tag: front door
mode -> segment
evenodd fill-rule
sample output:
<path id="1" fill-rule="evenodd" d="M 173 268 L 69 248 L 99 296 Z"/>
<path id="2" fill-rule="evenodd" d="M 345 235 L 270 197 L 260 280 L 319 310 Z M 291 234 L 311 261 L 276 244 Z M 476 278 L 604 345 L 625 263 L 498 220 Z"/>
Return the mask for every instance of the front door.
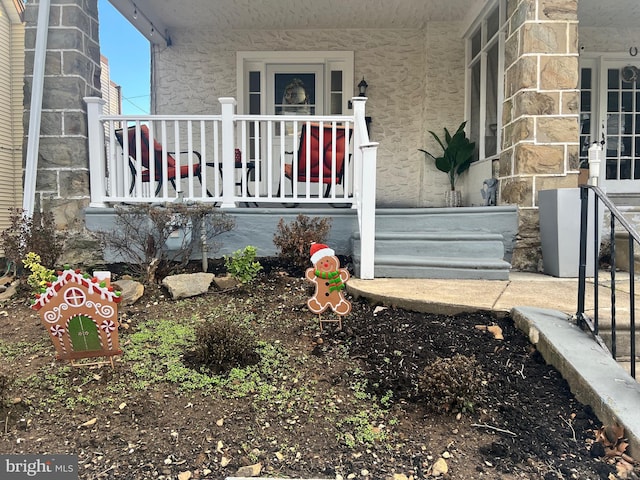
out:
<path id="1" fill-rule="evenodd" d="M 605 62 L 601 81 L 605 95 L 601 100 L 601 124 L 605 133 L 605 148 L 606 156 L 603 186 L 611 193 L 630 192 L 637 189 L 638 181 L 640 177 L 640 91 L 638 87 L 638 72 L 637 67 L 626 62 Z"/>

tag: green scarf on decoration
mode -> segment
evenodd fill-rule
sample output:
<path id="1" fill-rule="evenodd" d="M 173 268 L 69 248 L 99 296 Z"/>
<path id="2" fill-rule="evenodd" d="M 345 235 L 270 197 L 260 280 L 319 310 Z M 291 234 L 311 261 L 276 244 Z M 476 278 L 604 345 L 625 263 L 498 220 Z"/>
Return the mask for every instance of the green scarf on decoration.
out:
<path id="1" fill-rule="evenodd" d="M 335 291 L 339 291 L 345 288 L 345 286 L 340 277 L 340 272 L 338 271 L 327 272 L 323 272 L 317 269 L 315 271 L 315 276 L 323 279 L 328 280 L 329 286 L 329 291 L 331 292 Z"/>

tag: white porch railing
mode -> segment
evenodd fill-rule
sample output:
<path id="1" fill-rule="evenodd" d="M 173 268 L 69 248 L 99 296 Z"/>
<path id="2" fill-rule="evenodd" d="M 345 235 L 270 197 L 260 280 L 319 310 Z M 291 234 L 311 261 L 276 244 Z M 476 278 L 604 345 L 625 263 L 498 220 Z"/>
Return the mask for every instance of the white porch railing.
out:
<path id="1" fill-rule="evenodd" d="M 375 230 L 376 172 L 377 143 L 370 142 L 365 120 L 365 97 L 353 98 L 353 115 L 328 116 L 258 115 L 239 115 L 235 113 L 235 99 L 220 98 L 222 115 L 162 115 L 124 116 L 102 115 L 103 99 L 86 97 L 88 122 L 91 206 L 100 208 L 116 203 L 187 201 L 210 203 L 225 209 L 236 208 L 240 203 L 280 206 L 284 205 L 337 204 L 357 209 L 361 239 L 361 278 L 373 278 L 373 259 Z M 315 173 L 311 164 L 317 147 L 317 157 L 331 159 Z M 321 140 L 317 146 L 311 140 L 312 125 L 317 131 Z M 344 168 L 340 168 L 340 149 L 344 149 Z"/>

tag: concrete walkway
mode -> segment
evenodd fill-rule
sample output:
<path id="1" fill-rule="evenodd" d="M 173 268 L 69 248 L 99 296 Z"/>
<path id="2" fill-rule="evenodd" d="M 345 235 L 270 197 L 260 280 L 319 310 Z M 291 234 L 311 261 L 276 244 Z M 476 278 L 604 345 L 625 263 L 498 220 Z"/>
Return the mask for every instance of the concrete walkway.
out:
<path id="1" fill-rule="evenodd" d="M 628 453 L 640 460 L 640 385 L 606 352 L 588 334 L 577 327 L 571 317 L 575 314 L 577 305 L 578 279 L 557 278 L 539 274 L 512 272 L 508 281 L 413 279 L 382 279 L 370 280 L 350 279 L 346 286 L 353 296 L 366 298 L 374 302 L 429 313 L 451 314 L 482 310 L 511 315 L 517 325 L 537 347 L 547 362 L 555 367 L 567 381 L 577 399 L 591 406 L 598 417 L 606 425 L 617 423 L 623 425 L 630 444 Z M 629 300 L 628 275 L 618 274 L 616 278 L 616 305 L 628 310 Z M 601 313 L 609 308 L 608 274 L 603 273 L 599 278 Z M 587 284 L 587 314 L 593 303 L 593 280 Z M 636 303 L 640 306 L 640 295 L 636 295 Z"/>

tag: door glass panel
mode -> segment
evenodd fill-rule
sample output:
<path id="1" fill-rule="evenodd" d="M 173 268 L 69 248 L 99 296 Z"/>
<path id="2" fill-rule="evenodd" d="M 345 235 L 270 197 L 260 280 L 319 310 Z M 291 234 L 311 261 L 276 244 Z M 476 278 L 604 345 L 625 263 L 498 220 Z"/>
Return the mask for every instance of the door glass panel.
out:
<path id="1" fill-rule="evenodd" d="M 316 110 L 316 94 L 315 89 L 316 81 L 315 74 L 311 73 L 276 73 L 274 79 L 274 84 L 275 112 L 277 115 L 284 114 L 292 114 L 296 115 L 315 114 Z"/>
<path id="2" fill-rule="evenodd" d="M 342 114 L 343 90 L 343 72 L 340 70 L 331 70 L 330 80 L 331 84 L 330 87 L 331 91 L 330 106 L 330 114 Z"/>

